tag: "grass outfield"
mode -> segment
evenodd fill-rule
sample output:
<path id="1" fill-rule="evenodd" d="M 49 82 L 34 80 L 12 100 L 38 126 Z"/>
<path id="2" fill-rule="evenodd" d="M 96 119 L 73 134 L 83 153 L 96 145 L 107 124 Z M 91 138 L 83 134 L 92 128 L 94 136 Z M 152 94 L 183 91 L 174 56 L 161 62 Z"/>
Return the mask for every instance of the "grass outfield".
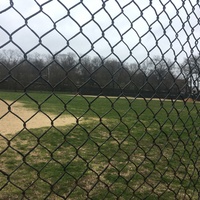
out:
<path id="1" fill-rule="evenodd" d="M 28 97 L 22 93 L 0 92 L 0 98 L 4 100 L 16 100 L 35 110 L 39 108 L 44 112 L 51 112 L 55 114 L 66 113 L 66 117 L 73 116 L 77 119 L 77 124 L 68 125 L 63 127 L 40 128 L 21 132 L 16 135 L 0 136 L 0 199 L 41 199 L 97 199 L 131 199 L 134 195 L 135 199 L 176 199 L 198 199 L 198 191 L 200 187 L 199 175 L 200 163 L 199 155 L 200 151 L 200 129 L 199 125 L 200 119 L 200 104 L 179 102 L 131 99 L 132 98 L 102 98 L 75 96 L 60 93 L 53 95 L 46 93 L 28 93 Z"/>

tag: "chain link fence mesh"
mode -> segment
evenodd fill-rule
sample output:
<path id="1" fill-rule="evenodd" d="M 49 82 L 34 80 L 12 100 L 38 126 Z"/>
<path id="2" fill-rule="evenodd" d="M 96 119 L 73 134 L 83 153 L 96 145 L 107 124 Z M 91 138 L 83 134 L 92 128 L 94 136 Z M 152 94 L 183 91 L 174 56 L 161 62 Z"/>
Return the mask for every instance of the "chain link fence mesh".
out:
<path id="1" fill-rule="evenodd" d="M 12 0 L 0 2 L 0 145 L 0 199 L 199 199 L 200 176 L 199 145 L 200 122 L 199 85 L 200 64 L 199 43 L 199 20 L 200 6 L 198 0 L 187 0 L 181 1 L 161 0 L 129 1 L 100 0 L 96 1 L 88 0 L 65 1 L 57 0 L 33 0 L 29 1 Z"/>

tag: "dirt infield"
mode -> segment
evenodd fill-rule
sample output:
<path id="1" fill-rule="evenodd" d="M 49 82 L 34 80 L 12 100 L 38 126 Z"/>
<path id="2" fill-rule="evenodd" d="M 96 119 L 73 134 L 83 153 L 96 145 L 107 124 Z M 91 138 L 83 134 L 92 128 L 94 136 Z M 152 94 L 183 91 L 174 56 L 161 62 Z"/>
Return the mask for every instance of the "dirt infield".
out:
<path id="1" fill-rule="evenodd" d="M 9 112 L 8 107 L 8 105 L 2 101 L 0 101 L 0 134 L 4 135 L 7 134 L 14 134 L 18 132 L 24 128 L 24 124 L 27 129 L 45 127 L 51 127 L 51 123 L 53 120 L 53 125 L 56 126 L 62 126 L 74 123 L 76 123 L 76 119 L 73 117 L 65 115 L 61 115 L 56 119 L 57 116 L 50 113 L 45 113 L 35 111 L 31 109 L 26 108 L 25 105 L 19 102 L 15 102 L 11 107 L 11 112 Z M 9 105 L 13 102 L 7 101 L 6 101 Z"/>

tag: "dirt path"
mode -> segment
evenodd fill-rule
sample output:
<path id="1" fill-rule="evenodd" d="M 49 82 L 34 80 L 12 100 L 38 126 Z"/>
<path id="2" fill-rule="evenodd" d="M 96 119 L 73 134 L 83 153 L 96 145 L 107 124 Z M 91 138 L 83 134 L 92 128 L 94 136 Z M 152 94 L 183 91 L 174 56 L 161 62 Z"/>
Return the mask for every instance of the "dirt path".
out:
<path id="1" fill-rule="evenodd" d="M 0 134 L 4 135 L 9 134 L 14 134 L 18 132 L 24 128 L 24 122 L 26 122 L 25 125 L 27 129 L 45 127 L 50 127 L 51 125 L 52 119 L 53 121 L 53 125 L 56 126 L 62 126 L 74 123 L 76 123 L 76 119 L 75 118 L 70 116 L 64 115 L 59 116 L 59 118 L 55 119 L 57 116 L 50 113 L 46 113 L 47 115 L 43 114 L 42 112 L 38 112 L 31 109 L 26 108 L 22 103 L 18 102 L 14 103 L 11 107 L 11 112 L 8 112 L 8 105 L 2 101 L 0 101 Z M 6 101 L 9 105 L 13 102 L 7 101 Z"/>

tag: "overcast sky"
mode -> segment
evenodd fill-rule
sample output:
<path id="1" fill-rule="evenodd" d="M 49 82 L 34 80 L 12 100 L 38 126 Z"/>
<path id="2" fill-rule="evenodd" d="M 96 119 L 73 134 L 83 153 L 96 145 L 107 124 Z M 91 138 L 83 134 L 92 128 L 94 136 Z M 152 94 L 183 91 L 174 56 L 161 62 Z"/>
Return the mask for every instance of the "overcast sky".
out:
<path id="1" fill-rule="evenodd" d="M 199 0 L 173 0 L 169 2 L 166 0 L 137 0 L 133 1 L 127 0 L 82 0 L 83 4 L 78 0 L 18 0 L 0 0 L 0 49 L 18 48 L 10 41 L 9 33 L 12 36 L 12 40 L 25 52 L 29 52 L 31 49 L 36 48 L 31 52 L 35 52 L 48 54 L 47 48 L 53 53 L 66 53 L 74 49 L 80 56 L 90 51 L 89 55 L 94 56 L 98 54 L 104 57 L 109 56 L 111 53 L 113 58 L 117 56 L 122 61 L 127 59 L 128 63 L 135 61 L 130 55 L 139 61 L 141 61 L 149 56 L 151 57 L 158 55 L 165 54 L 166 58 L 174 59 L 175 56 L 180 61 L 192 52 L 198 53 L 200 29 L 198 18 L 200 13 Z M 41 38 L 42 45 L 38 42 Z"/>

